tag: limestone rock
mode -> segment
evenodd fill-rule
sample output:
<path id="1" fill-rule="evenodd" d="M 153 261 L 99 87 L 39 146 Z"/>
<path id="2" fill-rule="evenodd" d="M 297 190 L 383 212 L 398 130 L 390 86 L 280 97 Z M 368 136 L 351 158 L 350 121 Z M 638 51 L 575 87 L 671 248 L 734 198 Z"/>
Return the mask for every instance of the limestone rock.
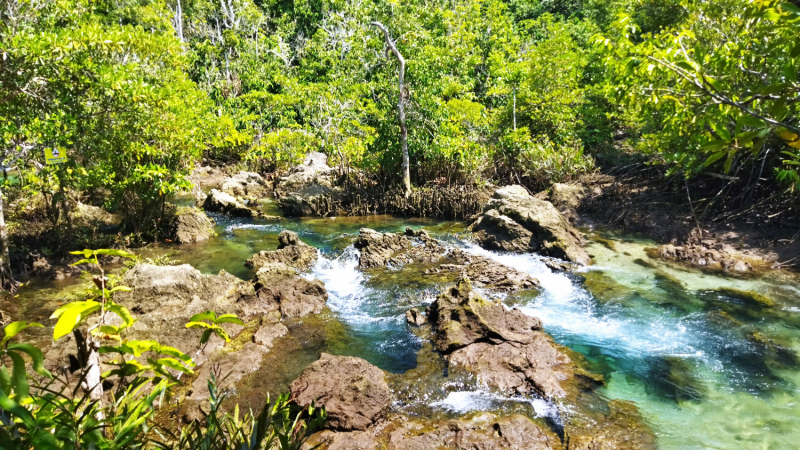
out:
<path id="1" fill-rule="evenodd" d="M 246 261 L 245 265 L 250 268 L 260 269 L 258 273 L 265 274 L 274 272 L 278 274 L 284 274 L 287 270 L 304 271 L 313 266 L 317 260 L 317 249 L 302 242 L 299 237 L 295 232 L 284 230 L 279 235 L 279 245 L 277 250 L 273 251 L 262 251 L 254 255 Z"/>
<path id="2" fill-rule="evenodd" d="M 214 227 L 216 223 L 211 219 L 201 210 L 197 208 L 183 208 L 178 210 L 173 220 L 172 227 L 172 234 L 176 242 L 181 243 L 191 243 L 204 241 L 215 235 Z"/>
<path id="3" fill-rule="evenodd" d="M 492 302 L 482 298 L 473 290 L 468 279 L 463 277 L 457 284 L 440 295 L 430 308 L 430 321 L 436 324 L 435 344 L 440 351 L 448 353 L 479 341 L 491 341 L 496 343 L 511 342 L 524 345 L 534 342 L 536 336 L 532 331 L 541 329 L 541 320 L 526 315 L 518 309 L 508 310 L 500 301 Z"/>
<path id="4" fill-rule="evenodd" d="M 291 383 L 290 390 L 295 402 L 302 407 L 306 407 L 315 401 L 317 406 L 325 406 L 328 417 L 326 427 L 345 431 L 366 429 L 383 415 L 390 402 L 390 391 L 382 371 L 361 358 L 329 355 L 323 352 L 320 359 L 306 367 L 300 377 Z"/>
<path id="5" fill-rule="evenodd" d="M 256 283 L 256 299 L 247 298 L 245 303 L 239 304 L 243 311 L 249 316 L 267 315 L 274 311 L 278 311 L 283 318 L 299 317 L 309 314 L 321 312 L 327 301 L 328 295 L 323 282 L 319 280 L 308 280 L 304 278 L 295 276 L 287 277 L 271 278 L 267 284 Z"/>
<path id="6" fill-rule="evenodd" d="M 267 193 L 268 189 L 265 181 L 262 176 L 256 173 L 242 171 L 230 177 L 225 179 L 220 183 L 219 190 L 230 195 L 238 197 L 248 197 L 255 198 L 262 197 Z"/>
<path id="7" fill-rule="evenodd" d="M 228 193 L 220 191 L 216 189 L 212 189 L 206 198 L 203 204 L 205 210 L 219 212 L 239 217 L 254 217 L 258 216 L 258 212 L 250 208 L 240 199 Z"/>
<path id="8" fill-rule="evenodd" d="M 285 336 L 289 331 L 287 327 L 280 323 L 266 323 L 261 326 L 254 335 L 253 338 L 254 342 L 267 348 L 271 348 L 274 340 L 281 337 Z"/>
<path id="9" fill-rule="evenodd" d="M 713 242 L 709 243 L 690 243 L 686 245 L 679 245 L 667 244 L 663 245 L 654 251 L 650 250 L 649 255 L 662 259 L 676 261 L 695 266 L 717 269 L 721 269 L 729 272 L 744 273 L 753 271 L 753 267 L 746 259 L 743 255 L 736 252 L 729 251 L 719 246 L 719 248 Z"/>
<path id="10" fill-rule="evenodd" d="M 378 267 L 385 266 L 396 252 L 402 250 L 412 248 L 412 243 L 408 238 L 394 233 L 380 233 L 372 229 L 362 227 L 359 231 L 359 236 L 353 245 L 360 250 L 359 267 L 363 268 Z"/>
<path id="11" fill-rule="evenodd" d="M 417 326 L 423 326 L 427 321 L 424 315 L 420 312 L 418 308 L 410 308 L 405 314 L 406 319 L 409 324 Z"/>
<path id="12" fill-rule="evenodd" d="M 561 214 L 571 222 L 575 221 L 577 217 L 576 212 L 580 206 L 583 199 L 587 194 L 587 190 L 585 186 L 556 183 L 551 186 L 549 201 L 556 207 Z"/>
<path id="13" fill-rule="evenodd" d="M 291 192 L 299 190 L 309 185 L 314 184 L 328 188 L 332 187 L 330 175 L 333 173 L 333 169 L 327 164 L 327 157 L 324 153 L 318 152 L 310 152 L 305 158 L 303 163 L 291 169 L 288 175 L 280 178 L 278 182 L 278 190 L 285 192 Z"/>
<path id="14" fill-rule="evenodd" d="M 582 247 L 583 238 L 551 203 L 530 196 L 522 186 L 514 185 L 497 189 L 485 207 L 483 213 L 468 227 L 483 248 L 516 252 L 534 252 L 588 265 L 590 258 Z"/>

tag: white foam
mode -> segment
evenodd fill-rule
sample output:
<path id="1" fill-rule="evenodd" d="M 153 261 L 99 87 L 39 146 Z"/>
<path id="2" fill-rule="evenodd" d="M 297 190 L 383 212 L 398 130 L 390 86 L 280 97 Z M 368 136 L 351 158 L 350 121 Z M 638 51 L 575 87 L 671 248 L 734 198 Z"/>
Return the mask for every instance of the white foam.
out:
<path id="1" fill-rule="evenodd" d="M 537 398 L 507 397 L 484 391 L 479 390 L 477 391 L 462 391 L 449 393 L 445 399 L 431 403 L 432 407 L 444 409 L 456 413 L 463 414 L 472 411 L 482 411 L 489 410 L 501 403 L 510 402 L 528 404 L 533 408 L 537 416 L 542 417 L 558 417 L 558 408 L 553 404 Z"/>

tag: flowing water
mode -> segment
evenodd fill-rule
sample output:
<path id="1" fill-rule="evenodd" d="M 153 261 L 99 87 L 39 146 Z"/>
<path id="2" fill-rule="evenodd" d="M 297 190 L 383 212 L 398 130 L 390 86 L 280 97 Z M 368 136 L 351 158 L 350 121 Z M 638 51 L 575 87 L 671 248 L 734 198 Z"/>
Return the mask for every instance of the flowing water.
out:
<path id="1" fill-rule="evenodd" d="M 249 381 L 254 392 L 281 390 L 322 352 L 362 357 L 390 373 L 389 381 L 398 399 L 394 407 L 408 414 L 448 416 L 476 410 L 507 410 L 540 417 L 554 416 L 554 406 L 536 398 L 508 398 L 479 389 L 476 381 L 463 374 L 444 372 L 444 365 L 428 343 L 405 323 L 404 312 L 411 307 L 423 307 L 433 301 L 437 292 L 447 283 L 416 268 L 358 271 L 358 255 L 352 244 L 361 226 L 400 233 L 407 226 L 425 229 L 440 240 L 529 273 L 540 280 L 541 288 L 504 295 L 503 301 L 539 318 L 555 340 L 584 355 L 591 370 L 604 376 L 608 384 L 599 391 L 608 398 L 634 401 L 656 434 L 660 449 L 797 448 L 800 441 L 800 299 L 800 283 L 775 276 L 745 279 L 678 268 L 649 258 L 644 250 L 654 242 L 596 231 L 588 233 L 594 264 L 574 274 L 552 273 L 537 255 L 502 254 L 481 249 L 468 241 L 463 224 L 381 216 L 353 218 L 298 219 L 272 222 L 216 216 L 218 236 L 205 243 L 150 249 L 153 254 L 168 253 L 210 275 L 222 269 L 246 279 L 252 275 L 242 263 L 255 252 L 277 248 L 277 234 L 284 229 L 296 231 L 305 242 L 320 249 L 319 263 L 304 276 L 323 280 L 329 293 L 328 307 L 322 314 L 289 322 L 291 337 L 267 356 L 273 359 Z M 768 309 L 719 288 L 759 292 L 772 298 L 776 305 Z M 257 402 L 259 397 L 248 393 L 247 400 Z"/>

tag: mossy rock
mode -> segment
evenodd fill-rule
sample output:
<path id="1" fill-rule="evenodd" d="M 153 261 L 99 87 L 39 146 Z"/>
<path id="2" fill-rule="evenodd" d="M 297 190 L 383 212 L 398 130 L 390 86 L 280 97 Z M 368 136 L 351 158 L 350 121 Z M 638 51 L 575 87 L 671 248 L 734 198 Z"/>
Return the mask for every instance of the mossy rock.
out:
<path id="1" fill-rule="evenodd" d="M 715 290 L 719 293 L 726 296 L 738 299 L 750 305 L 766 308 L 771 308 L 775 306 L 774 300 L 767 296 L 754 291 L 747 291 L 724 287 Z"/>

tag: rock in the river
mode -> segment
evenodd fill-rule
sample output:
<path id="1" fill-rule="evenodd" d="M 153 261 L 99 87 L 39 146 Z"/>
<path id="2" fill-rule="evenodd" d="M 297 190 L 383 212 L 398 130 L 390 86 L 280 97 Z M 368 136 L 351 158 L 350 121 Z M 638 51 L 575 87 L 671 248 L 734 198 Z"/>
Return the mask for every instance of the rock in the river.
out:
<path id="1" fill-rule="evenodd" d="M 345 431 L 366 429 L 383 415 L 390 402 L 390 391 L 382 371 L 361 358 L 329 355 L 323 352 L 320 359 L 306 367 L 300 377 L 291 383 L 290 389 L 293 400 L 302 407 L 308 407 L 313 401 L 318 406 L 325 406 L 328 417 L 326 427 Z"/>
<path id="2" fill-rule="evenodd" d="M 511 342 L 523 345 L 532 343 L 536 336 L 532 331 L 541 329 L 541 321 L 525 314 L 517 309 L 508 310 L 500 301 L 491 302 L 479 296 L 472 288 L 468 278 L 461 278 L 456 285 L 442 293 L 430 307 L 430 321 L 436 324 L 436 332 L 434 340 L 439 351 L 449 353 L 479 341 L 491 341 L 495 343 Z"/>
<path id="3" fill-rule="evenodd" d="M 427 320 L 423 314 L 418 308 L 410 308 L 405 314 L 406 319 L 408 323 L 417 326 L 421 326 L 425 324 Z"/>
<path id="4" fill-rule="evenodd" d="M 267 348 L 271 348 L 274 340 L 284 336 L 288 333 L 288 328 L 281 323 L 266 323 L 261 326 L 253 336 L 253 341 L 257 344 L 261 345 Z"/>
<path id="5" fill-rule="evenodd" d="M 273 311 L 279 311 L 281 316 L 289 318 L 302 316 L 321 312 L 327 301 L 328 295 L 323 282 L 319 280 L 309 280 L 296 276 L 270 277 L 266 283 L 256 282 L 256 299 L 248 298 L 246 302 L 239 305 L 247 315 L 260 315 L 267 314 Z"/>
<path id="6" fill-rule="evenodd" d="M 720 269 L 731 272 L 744 273 L 752 271 L 753 267 L 746 256 L 740 253 L 728 250 L 717 244 L 711 242 L 709 243 L 691 243 L 680 246 L 669 244 L 663 245 L 657 249 L 648 249 L 649 256 L 668 260 L 676 261 L 695 266 L 716 269 Z M 761 262 L 753 259 L 755 263 Z"/>
<path id="7" fill-rule="evenodd" d="M 435 239 L 431 238 L 424 230 L 415 231 L 408 229 L 404 235 L 392 233 L 381 233 L 368 228 L 362 228 L 353 246 L 360 250 L 359 265 L 362 269 L 391 265 L 401 265 L 425 263 L 438 264 L 429 269 L 436 274 L 452 273 L 454 281 L 461 273 L 466 273 L 469 279 L 478 285 L 489 288 L 501 290 L 527 289 L 538 286 L 539 281 L 529 275 L 498 263 L 487 257 L 468 253 L 459 249 L 447 249 Z"/>
<path id="8" fill-rule="evenodd" d="M 582 247 L 583 239 L 580 233 L 574 229 L 559 211 L 549 202 L 532 197 L 522 186 L 514 185 L 497 189 L 479 217 L 469 228 L 480 245 L 488 249 L 518 252 L 534 252 L 588 265 L 591 259 Z"/>
<path id="9" fill-rule="evenodd" d="M 205 210 L 219 212 L 239 217 L 255 217 L 259 215 L 257 211 L 247 206 L 241 199 L 230 194 L 216 189 L 212 189 L 206 198 L 203 204 Z"/>
<path id="10" fill-rule="evenodd" d="M 262 176 L 256 173 L 242 171 L 224 180 L 220 183 L 219 190 L 237 197 L 249 197 L 254 198 L 263 197 L 268 191 L 267 185 Z"/>
<path id="11" fill-rule="evenodd" d="M 452 450 L 549 450 L 562 449 L 561 442 L 556 434 L 521 415 L 499 417 L 491 413 L 483 412 L 469 417 L 456 419 L 432 421 L 400 416 L 395 416 L 373 428 L 364 431 L 344 432 L 323 431 L 312 436 L 308 443 L 308 448 L 321 443 L 326 450 L 376 450 L 386 448 L 394 450 L 427 450 L 431 449 Z"/>
<path id="12" fill-rule="evenodd" d="M 285 215 L 292 217 L 312 216 L 324 214 L 328 211 L 319 211 L 321 199 L 339 192 L 339 188 L 334 187 L 333 178 L 334 170 L 327 165 L 327 156 L 319 152 L 310 152 L 302 164 L 293 168 L 288 175 L 279 179 L 276 188 L 276 195 L 279 199 L 277 203 Z"/>
<path id="13" fill-rule="evenodd" d="M 284 274 L 287 270 L 302 271 L 306 270 L 314 265 L 317 260 L 317 249 L 302 242 L 299 237 L 295 232 L 284 230 L 279 235 L 279 241 L 278 250 L 272 251 L 261 251 L 246 261 L 245 265 L 250 268 L 259 269 L 259 273 L 264 274 L 274 272 L 278 274 Z"/>
<path id="14" fill-rule="evenodd" d="M 214 227 L 215 222 L 211 219 L 201 210 L 197 208 L 181 208 L 176 213 L 173 219 L 172 228 L 172 234 L 175 241 L 179 243 L 191 243 L 204 241 L 215 235 Z"/>

